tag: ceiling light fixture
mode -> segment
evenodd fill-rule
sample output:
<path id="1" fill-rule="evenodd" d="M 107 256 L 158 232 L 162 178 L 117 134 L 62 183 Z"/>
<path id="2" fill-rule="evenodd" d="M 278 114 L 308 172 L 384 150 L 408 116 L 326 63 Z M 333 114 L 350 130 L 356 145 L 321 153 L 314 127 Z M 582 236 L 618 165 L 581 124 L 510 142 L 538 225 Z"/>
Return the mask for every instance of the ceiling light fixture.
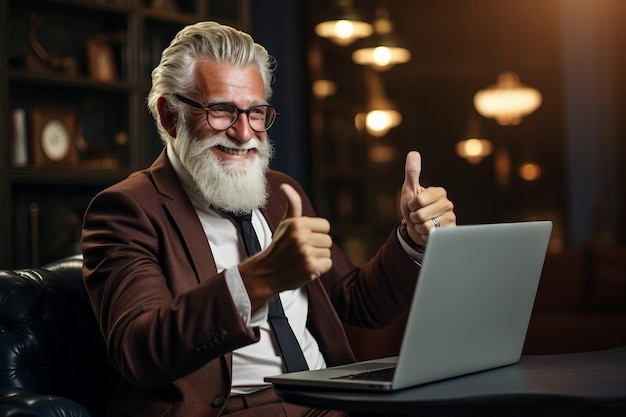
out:
<path id="1" fill-rule="evenodd" d="M 466 159 L 469 163 L 474 165 L 480 163 L 483 158 L 491 154 L 493 148 L 491 142 L 485 139 L 471 138 L 458 142 L 455 148 L 457 155 Z"/>
<path id="2" fill-rule="evenodd" d="M 540 107 L 542 100 L 541 93 L 536 89 L 521 83 L 517 73 L 507 71 L 499 74 L 497 83 L 479 91 L 474 96 L 474 105 L 477 111 L 486 118 L 494 118 L 500 125 L 516 125 L 520 123 L 523 117 L 532 113 Z"/>
<path id="3" fill-rule="evenodd" d="M 458 142 L 455 147 L 456 154 L 460 157 L 464 158 L 471 164 L 476 164 L 481 163 L 482 159 L 490 155 L 493 151 L 493 146 L 491 142 L 483 137 L 480 127 L 480 122 L 476 116 L 470 116 L 467 121 L 465 139 Z"/>
<path id="4" fill-rule="evenodd" d="M 318 23 L 315 27 L 315 32 L 318 36 L 329 39 L 335 43 L 342 46 L 346 46 L 351 44 L 358 39 L 370 36 L 373 31 L 372 25 L 366 21 L 362 20 L 354 8 L 351 0 L 338 0 L 333 12 L 328 20 Z"/>
<path id="5" fill-rule="evenodd" d="M 402 121 L 402 116 L 393 102 L 385 96 L 383 84 L 381 76 L 373 71 L 366 71 L 365 74 L 366 85 L 369 93 L 369 97 L 366 112 L 358 113 L 355 117 L 355 126 L 360 132 L 364 129 L 371 135 L 375 137 L 383 137 L 393 128 L 399 125 Z"/>
<path id="6" fill-rule="evenodd" d="M 379 71 L 384 71 L 393 67 L 394 65 L 408 62 L 411 58 L 411 54 L 409 50 L 401 46 L 392 33 L 393 29 L 393 24 L 389 18 L 389 14 L 387 8 L 378 8 L 377 15 L 374 25 L 374 35 L 364 40 L 363 45 L 352 53 L 352 61 L 361 65 L 367 65 Z"/>

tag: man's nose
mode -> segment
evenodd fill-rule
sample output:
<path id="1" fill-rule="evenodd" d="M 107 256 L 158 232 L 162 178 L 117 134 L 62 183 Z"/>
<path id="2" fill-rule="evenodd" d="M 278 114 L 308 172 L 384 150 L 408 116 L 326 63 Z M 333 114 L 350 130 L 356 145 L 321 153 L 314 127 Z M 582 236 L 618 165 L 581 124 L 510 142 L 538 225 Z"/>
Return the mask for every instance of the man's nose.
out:
<path id="1" fill-rule="evenodd" d="M 240 142 L 245 143 L 249 141 L 255 137 L 260 137 L 260 135 L 251 128 L 248 117 L 247 113 L 240 113 L 236 121 L 228 130 L 229 135 Z"/>

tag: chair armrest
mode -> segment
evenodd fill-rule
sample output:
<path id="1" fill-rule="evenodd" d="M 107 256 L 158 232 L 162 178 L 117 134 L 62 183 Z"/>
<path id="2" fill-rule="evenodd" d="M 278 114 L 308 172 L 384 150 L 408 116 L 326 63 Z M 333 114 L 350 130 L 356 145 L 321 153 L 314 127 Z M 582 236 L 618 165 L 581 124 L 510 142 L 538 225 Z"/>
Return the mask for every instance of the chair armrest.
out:
<path id="1" fill-rule="evenodd" d="M 8 387 L 0 388 L 0 417 L 91 417 L 84 407 L 72 400 L 58 396 L 39 394 L 23 388 Z"/>

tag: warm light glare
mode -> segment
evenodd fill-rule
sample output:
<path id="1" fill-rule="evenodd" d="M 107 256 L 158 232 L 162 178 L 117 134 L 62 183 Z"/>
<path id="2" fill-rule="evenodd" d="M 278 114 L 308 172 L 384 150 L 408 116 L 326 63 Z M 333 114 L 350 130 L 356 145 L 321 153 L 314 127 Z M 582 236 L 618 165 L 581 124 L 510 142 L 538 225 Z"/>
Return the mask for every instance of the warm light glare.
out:
<path id="1" fill-rule="evenodd" d="M 340 45 L 345 46 L 349 45 L 358 39 L 366 37 L 371 35 L 373 31 L 372 26 L 368 23 L 359 21 L 345 20 L 335 20 L 318 23 L 315 28 L 316 34 L 321 37 L 327 38 Z"/>
<path id="2" fill-rule="evenodd" d="M 390 48 L 383 46 L 378 47 L 374 48 L 372 55 L 374 61 L 376 65 L 381 66 L 388 65 L 391 61 L 392 54 Z"/>
<path id="3" fill-rule="evenodd" d="M 335 94 L 337 87 L 336 83 L 330 80 L 318 79 L 313 82 L 312 88 L 313 92 L 316 97 L 321 99 Z"/>
<path id="4" fill-rule="evenodd" d="M 380 137 L 386 135 L 390 129 L 400 124 L 402 118 L 399 112 L 392 110 L 374 110 L 367 113 L 365 121 L 365 124 L 368 131 L 372 136 Z"/>
<path id="5" fill-rule="evenodd" d="M 352 38 L 354 31 L 354 25 L 350 21 L 344 20 L 340 20 L 335 23 L 334 30 L 336 37 L 343 40 Z"/>
<path id="6" fill-rule="evenodd" d="M 378 70 L 385 70 L 389 69 L 395 65 L 407 62 L 411 59 L 411 53 L 407 49 L 395 47 L 380 46 L 373 48 L 363 48 L 353 51 L 352 58 L 355 63 L 362 65 L 369 65 Z"/>
<path id="7" fill-rule="evenodd" d="M 523 117 L 529 115 L 540 107 L 542 100 L 541 93 L 537 90 L 520 83 L 519 78 L 514 72 L 504 72 L 499 75 L 497 83 L 477 92 L 474 97 L 474 105 L 477 111 L 486 118 L 494 118 L 500 125 L 516 125 L 520 123 Z"/>
<path id="8" fill-rule="evenodd" d="M 520 177 L 526 181 L 535 181 L 539 179 L 541 175 L 541 169 L 537 163 L 531 162 L 527 162 L 522 164 L 519 170 Z"/>
<path id="9" fill-rule="evenodd" d="M 491 142 L 485 139 L 470 138 L 469 139 L 458 142 L 455 148 L 457 155 L 466 159 L 470 164 L 477 164 L 481 162 L 483 158 L 491 154 L 493 148 Z"/>
<path id="10" fill-rule="evenodd" d="M 366 113 L 358 113 L 355 117 L 355 125 L 359 131 L 365 128 L 369 134 L 375 137 L 384 137 L 389 131 L 389 130 L 399 125 L 402 121 L 402 116 L 398 111 L 389 109 L 385 110 L 377 109 L 379 110 L 373 110 Z"/>
<path id="11" fill-rule="evenodd" d="M 379 110 L 375 110 L 368 113 L 366 117 L 366 126 L 375 131 L 381 131 L 387 128 L 391 123 L 391 118 L 386 111 Z"/>

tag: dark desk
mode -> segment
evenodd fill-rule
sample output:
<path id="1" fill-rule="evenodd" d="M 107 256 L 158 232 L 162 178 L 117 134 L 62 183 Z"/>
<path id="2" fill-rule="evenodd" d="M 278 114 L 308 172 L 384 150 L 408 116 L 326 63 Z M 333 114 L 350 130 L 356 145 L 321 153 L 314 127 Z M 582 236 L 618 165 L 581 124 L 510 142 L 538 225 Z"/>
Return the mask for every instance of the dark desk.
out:
<path id="1" fill-rule="evenodd" d="M 286 401 L 308 406 L 344 410 L 357 414 L 381 415 L 458 416 L 504 416 L 508 417 L 527 416 L 626 416 L 626 347 L 595 352 L 538 356 L 524 356 L 519 363 L 504 367 L 394 392 L 374 392 L 323 390 L 275 385 L 278 395 Z"/>

